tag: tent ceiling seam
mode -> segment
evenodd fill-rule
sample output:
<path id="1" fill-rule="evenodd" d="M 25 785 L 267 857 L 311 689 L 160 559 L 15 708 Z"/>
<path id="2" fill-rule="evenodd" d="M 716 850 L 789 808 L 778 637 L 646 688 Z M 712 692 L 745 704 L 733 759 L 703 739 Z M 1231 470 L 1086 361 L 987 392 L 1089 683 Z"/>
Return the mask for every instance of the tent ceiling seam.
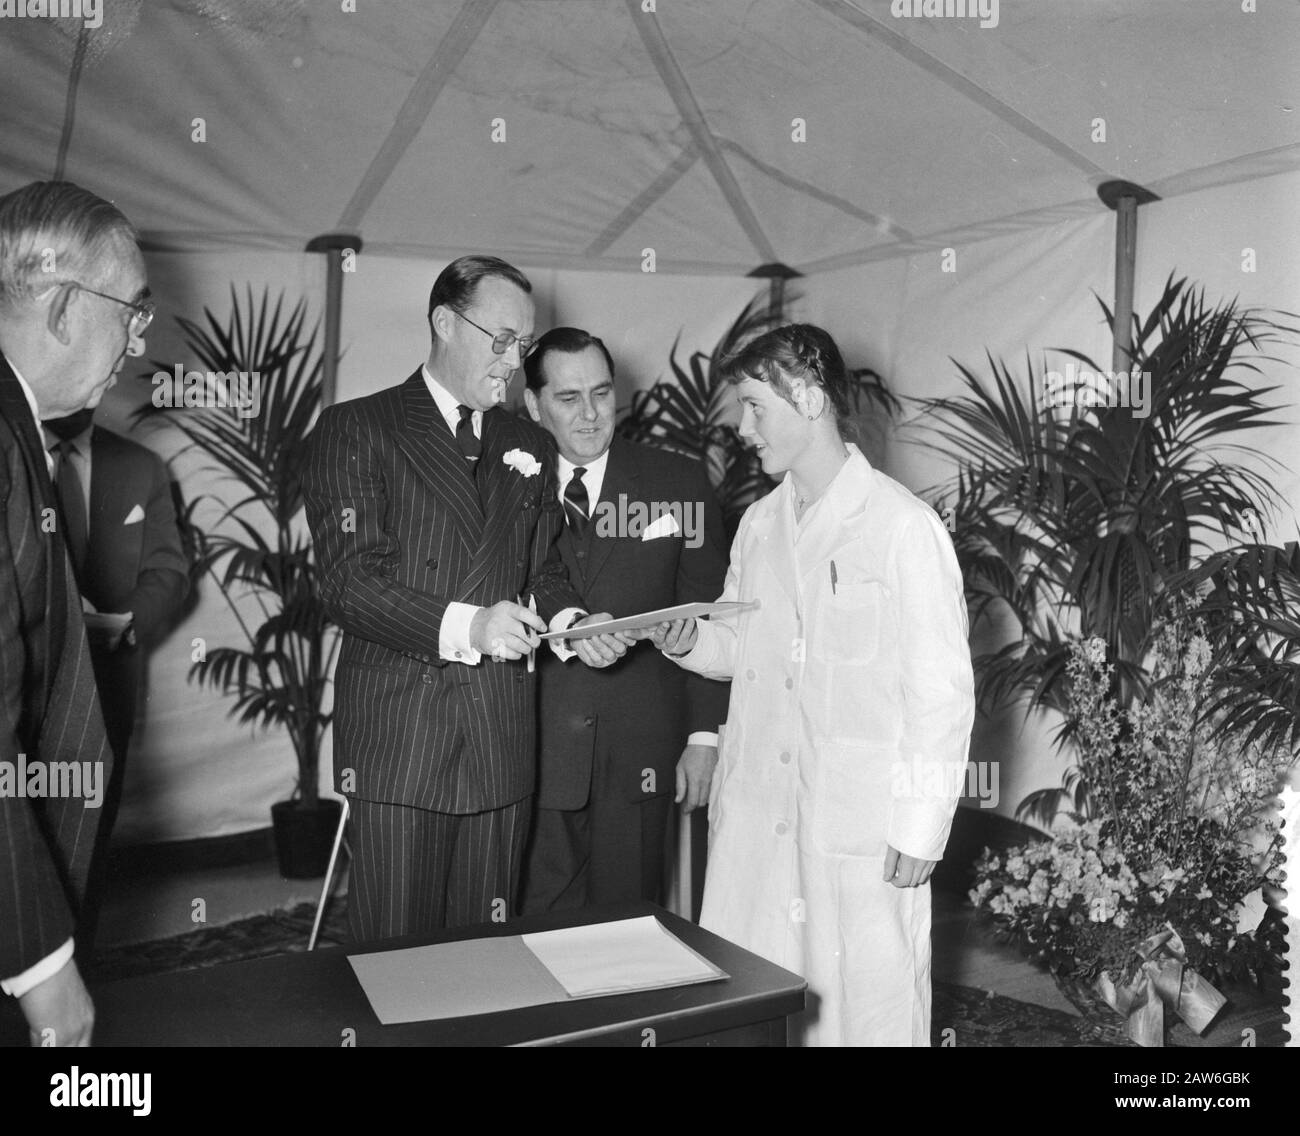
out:
<path id="1" fill-rule="evenodd" d="M 431 110 L 453 72 L 475 41 L 497 5 L 498 0 L 466 0 L 406 97 L 389 132 L 362 177 L 352 197 L 344 209 L 337 226 L 340 231 L 359 232 L 363 217 L 423 127 Z"/>
<path id="2" fill-rule="evenodd" d="M 76 109 L 80 80 L 84 64 L 88 42 L 89 30 L 83 20 L 79 30 L 69 71 L 64 115 L 52 179 L 58 181 L 64 180 L 68 153 L 75 124 Z"/>
<path id="3" fill-rule="evenodd" d="M 699 156 L 698 148 L 692 143 L 688 143 L 658 177 L 629 203 L 624 208 L 586 248 L 585 255 L 599 256 L 659 199 L 694 165 Z"/>
<path id="4" fill-rule="evenodd" d="M 1091 177 L 1103 180 L 1108 176 L 1106 171 L 994 95 L 898 33 L 888 29 L 849 0 L 812 0 L 816 5 L 881 43 L 910 62 L 926 71 L 950 88 L 990 113 L 1021 134 L 1037 143 Z"/>
<path id="5" fill-rule="evenodd" d="M 763 261 L 772 262 L 779 259 L 721 152 L 699 105 L 654 16 L 642 14 L 637 0 L 625 0 L 633 22 L 660 77 L 683 119 L 726 201 Z"/>
<path id="6" fill-rule="evenodd" d="M 847 200 L 794 177 L 754 156 L 737 143 L 729 139 L 719 136 L 718 141 L 721 148 L 736 154 L 760 172 L 784 186 L 829 205 L 841 212 L 858 220 L 866 221 L 882 233 L 892 234 L 903 240 L 911 240 L 915 238 L 909 231 L 898 226 L 888 219 L 858 206 Z"/>

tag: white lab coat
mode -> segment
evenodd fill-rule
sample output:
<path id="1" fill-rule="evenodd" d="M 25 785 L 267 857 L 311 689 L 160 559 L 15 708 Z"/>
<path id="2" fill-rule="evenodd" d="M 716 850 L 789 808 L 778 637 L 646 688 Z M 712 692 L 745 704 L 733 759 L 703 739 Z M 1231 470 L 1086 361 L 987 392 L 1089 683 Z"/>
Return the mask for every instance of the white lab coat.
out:
<path id="1" fill-rule="evenodd" d="M 852 445 L 849 459 L 800 527 L 795 524 L 790 477 L 746 512 L 734 542 L 723 600 L 760 600 L 760 609 L 698 623 L 698 641 L 680 664 L 703 675 L 734 680 L 710 798 L 710 842 L 701 925 L 807 978 L 810 1008 L 793 1023 L 791 1041 L 827 1045 L 930 1045 L 930 886 L 898 888 L 881 880 L 887 844 L 918 858 L 940 860 L 963 783 L 974 710 L 973 682 L 961 575 L 948 534 L 932 509 L 871 465 Z"/>

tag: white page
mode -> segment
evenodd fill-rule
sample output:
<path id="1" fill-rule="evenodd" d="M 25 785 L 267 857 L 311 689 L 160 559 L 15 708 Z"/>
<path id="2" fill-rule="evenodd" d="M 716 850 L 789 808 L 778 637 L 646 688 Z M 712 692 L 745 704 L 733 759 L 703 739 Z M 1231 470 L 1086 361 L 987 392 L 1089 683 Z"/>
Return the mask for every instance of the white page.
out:
<path id="1" fill-rule="evenodd" d="M 730 977 L 681 942 L 652 916 L 641 917 L 522 935 L 523 942 L 572 997 L 585 997 L 709 981 Z"/>

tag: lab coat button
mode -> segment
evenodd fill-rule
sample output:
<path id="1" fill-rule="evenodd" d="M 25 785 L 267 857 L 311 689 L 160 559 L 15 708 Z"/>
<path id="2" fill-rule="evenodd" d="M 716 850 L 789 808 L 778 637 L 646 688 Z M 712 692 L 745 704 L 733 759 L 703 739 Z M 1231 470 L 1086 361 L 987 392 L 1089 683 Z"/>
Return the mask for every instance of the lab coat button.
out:
<path id="1" fill-rule="evenodd" d="M 775 833 L 778 835 L 784 835 L 787 831 L 788 827 L 785 822 L 778 822 L 775 827 Z"/>
<path id="2" fill-rule="evenodd" d="M 755 670 L 751 668 L 746 672 L 746 676 L 749 681 L 754 681 L 756 678 L 756 674 Z"/>
<path id="3" fill-rule="evenodd" d="M 793 689 L 794 683 L 792 678 L 787 677 L 785 681 L 785 686 L 787 690 Z"/>
<path id="4" fill-rule="evenodd" d="M 789 764 L 791 760 L 791 755 L 788 751 L 784 751 L 780 754 L 779 759 L 782 764 Z"/>

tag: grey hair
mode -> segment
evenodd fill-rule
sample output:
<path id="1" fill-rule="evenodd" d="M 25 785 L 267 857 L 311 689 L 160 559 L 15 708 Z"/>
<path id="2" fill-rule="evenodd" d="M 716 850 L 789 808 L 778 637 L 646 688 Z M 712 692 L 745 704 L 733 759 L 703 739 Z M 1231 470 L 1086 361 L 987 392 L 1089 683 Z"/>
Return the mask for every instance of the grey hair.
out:
<path id="1" fill-rule="evenodd" d="M 115 205 L 69 181 L 33 182 L 0 198 L 0 310 L 11 310 L 28 301 L 45 288 L 66 281 L 80 281 L 90 287 L 108 275 L 112 268 L 105 264 L 107 252 L 116 240 L 138 244 L 138 231 Z"/>

